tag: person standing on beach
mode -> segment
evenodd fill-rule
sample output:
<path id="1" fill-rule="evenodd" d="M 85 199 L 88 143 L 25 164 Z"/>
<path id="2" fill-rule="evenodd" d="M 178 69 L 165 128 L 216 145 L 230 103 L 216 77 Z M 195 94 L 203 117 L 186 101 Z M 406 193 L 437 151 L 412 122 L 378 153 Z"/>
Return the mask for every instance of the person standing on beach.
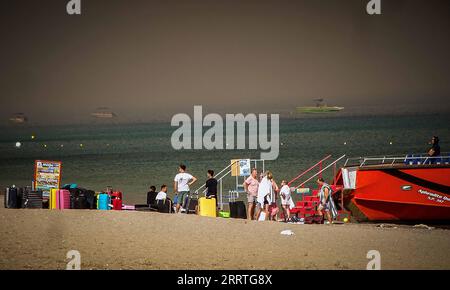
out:
<path id="1" fill-rule="evenodd" d="M 286 223 L 289 220 L 290 214 L 291 196 L 290 189 L 286 180 L 282 180 L 281 185 L 282 186 L 280 191 L 281 203 L 284 214 L 284 219 Z"/>
<path id="2" fill-rule="evenodd" d="M 189 196 L 190 190 L 190 186 L 196 182 L 197 178 L 186 172 L 186 165 L 182 164 L 180 164 L 178 169 L 179 173 L 175 176 L 174 181 L 174 191 L 177 196 L 177 200 L 176 213 L 179 213 L 180 209 L 180 207 L 185 207 L 186 205 L 184 204 L 185 198 Z"/>
<path id="3" fill-rule="evenodd" d="M 264 212 L 265 216 L 264 220 L 268 220 L 269 210 L 269 206 L 272 202 L 272 200 L 274 193 L 274 186 L 272 173 L 268 170 L 265 176 L 261 181 L 258 188 L 257 201 L 257 220 L 259 220 L 261 213 Z"/>
<path id="4" fill-rule="evenodd" d="M 207 180 L 205 185 L 206 189 L 206 198 L 211 199 L 211 198 L 215 198 L 216 208 L 216 212 L 218 209 L 218 200 L 217 187 L 218 183 L 216 178 L 214 178 L 214 171 L 212 170 L 208 170 L 207 173 L 208 180 Z"/>
<path id="5" fill-rule="evenodd" d="M 271 202 L 269 205 L 269 211 L 270 215 L 269 216 L 269 220 L 276 221 L 278 220 L 279 206 L 278 208 L 277 202 L 279 190 L 279 188 L 275 180 L 273 178 L 271 181 L 272 185 L 272 189 Z"/>
<path id="6" fill-rule="evenodd" d="M 254 210 L 257 196 L 258 192 L 259 182 L 257 178 L 258 178 L 258 172 L 256 168 L 252 168 L 251 175 L 245 180 L 243 184 L 245 192 L 247 193 L 248 204 L 247 219 L 249 220 L 253 220 L 254 218 Z"/>
<path id="7" fill-rule="evenodd" d="M 333 219 L 337 216 L 337 212 L 332 196 L 332 190 L 330 186 L 326 183 L 325 183 L 323 178 L 321 177 L 319 178 L 318 178 L 317 182 L 320 188 L 320 190 L 318 194 L 319 200 L 319 205 L 317 209 L 318 213 L 323 216 L 323 212 L 325 212 L 325 216 L 327 220 L 328 224 L 331 224 Z"/>

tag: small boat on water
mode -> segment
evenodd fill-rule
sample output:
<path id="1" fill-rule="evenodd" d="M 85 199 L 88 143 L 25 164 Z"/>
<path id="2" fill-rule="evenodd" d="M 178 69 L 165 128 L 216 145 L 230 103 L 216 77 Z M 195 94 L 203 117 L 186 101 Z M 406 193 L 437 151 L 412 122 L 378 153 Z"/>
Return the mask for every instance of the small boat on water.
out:
<path id="1" fill-rule="evenodd" d="M 351 211 L 352 215 L 360 220 L 377 221 L 427 221 L 446 222 L 450 221 L 450 154 L 443 154 L 437 157 L 414 155 L 383 157 L 365 157 L 353 159 L 348 159 L 336 175 L 334 184 L 341 196 L 341 201 L 345 208 Z"/>
<path id="2" fill-rule="evenodd" d="M 106 107 L 99 107 L 95 112 L 91 113 L 91 116 L 95 118 L 102 119 L 111 119 L 116 117 L 117 115 L 108 108 Z"/>
<path id="3" fill-rule="evenodd" d="M 23 124 L 28 122 L 28 118 L 26 117 L 24 113 L 14 113 L 9 119 L 10 122 L 16 124 Z"/>
<path id="4" fill-rule="evenodd" d="M 316 105 L 314 106 L 297 107 L 296 110 L 299 113 L 323 113 L 336 112 L 344 110 L 344 107 L 333 106 L 329 106 L 328 107 L 326 103 L 324 103 L 324 99 L 320 98 L 322 99 L 315 99 Z"/>

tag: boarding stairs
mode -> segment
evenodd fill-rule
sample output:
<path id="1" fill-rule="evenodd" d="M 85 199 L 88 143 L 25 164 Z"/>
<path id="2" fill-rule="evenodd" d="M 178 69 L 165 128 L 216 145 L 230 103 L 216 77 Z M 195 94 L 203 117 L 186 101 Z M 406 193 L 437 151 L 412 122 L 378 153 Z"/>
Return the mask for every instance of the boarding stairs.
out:
<path id="1" fill-rule="evenodd" d="M 342 186 L 336 185 L 336 182 L 339 177 L 337 165 L 340 162 L 344 159 L 346 155 L 343 155 L 328 164 L 332 155 L 328 155 L 309 168 L 303 171 L 289 182 L 288 183 L 292 193 L 301 194 L 301 199 L 295 203 L 295 207 L 290 210 L 291 214 L 295 215 L 299 218 L 305 218 L 316 215 L 316 209 L 319 203 L 318 193 L 320 189 L 311 189 L 304 186 L 318 178 L 322 177 L 324 172 L 328 170 L 332 170 L 333 181 L 329 183 L 334 195 L 342 192 Z M 343 209 L 343 197 L 339 195 L 340 203 L 340 215 L 344 216 L 344 211 L 346 217 L 348 214 Z"/>

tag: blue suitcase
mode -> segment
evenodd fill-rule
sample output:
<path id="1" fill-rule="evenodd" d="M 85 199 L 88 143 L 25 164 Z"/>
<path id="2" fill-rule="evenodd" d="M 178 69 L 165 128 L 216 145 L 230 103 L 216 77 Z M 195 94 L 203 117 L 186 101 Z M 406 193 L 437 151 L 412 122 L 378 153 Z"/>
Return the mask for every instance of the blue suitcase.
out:
<path id="1" fill-rule="evenodd" d="M 110 197 L 108 194 L 104 193 L 100 193 L 97 197 L 97 209 L 100 210 L 109 210 L 111 209 L 109 205 L 110 205 L 111 201 Z"/>

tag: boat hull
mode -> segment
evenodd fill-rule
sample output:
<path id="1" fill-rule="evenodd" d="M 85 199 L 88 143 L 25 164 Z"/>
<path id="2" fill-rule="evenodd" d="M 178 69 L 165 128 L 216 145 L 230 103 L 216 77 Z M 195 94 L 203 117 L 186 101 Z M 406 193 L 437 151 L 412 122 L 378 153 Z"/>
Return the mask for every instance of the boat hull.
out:
<path id="1" fill-rule="evenodd" d="M 302 113 L 309 113 L 313 114 L 315 113 L 319 113 L 336 112 L 341 111 L 345 108 L 343 107 L 328 107 L 322 106 L 324 107 L 298 107 L 296 108 L 297 112 Z"/>
<path id="2" fill-rule="evenodd" d="M 406 167 L 389 167 L 360 168 L 356 170 L 356 184 L 355 188 L 346 194 L 346 203 L 350 203 L 370 221 L 450 221 L 450 166 L 418 166 L 413 168 L 405 166 Z"/>

